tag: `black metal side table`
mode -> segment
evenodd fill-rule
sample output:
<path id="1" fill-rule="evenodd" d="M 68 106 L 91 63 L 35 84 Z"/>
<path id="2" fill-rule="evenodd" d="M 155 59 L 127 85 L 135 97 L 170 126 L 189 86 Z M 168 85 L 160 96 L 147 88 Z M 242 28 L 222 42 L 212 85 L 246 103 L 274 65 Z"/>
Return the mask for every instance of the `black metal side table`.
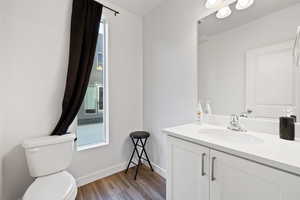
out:
<path id="1" fill-rule="evenodd" d="M 134 145 L 134 149 L 133 151 L 130 159 L 126 170 L 125 173 L 127 173 L 130 166 L 130 164 L 135 164 L 133 165 L 137 166 L 134 179 L 136 180 L 139 168 L 141 164 L 142 159 L 143 160 L 147 161 L 152 171 L 153 171 L 153 169 L 150 161 L 145 148 L 146 144 L 147 141 L 150 136 L 150 133 L 143 131 L 135 131 L 137 132 L 132 132 L 130 135 L 130 137 Z M 136 153 L 138 157 L 138 163 L 133 162 L 132 160 L 135 154 Z M 141 152 L 139 152 L 137 147 L 139 147 L 141 148 Z M 143 154 L 145 154 L 146 158 L 143 157 Z M 140 141 L 140 145 L 139 143 Z"/>

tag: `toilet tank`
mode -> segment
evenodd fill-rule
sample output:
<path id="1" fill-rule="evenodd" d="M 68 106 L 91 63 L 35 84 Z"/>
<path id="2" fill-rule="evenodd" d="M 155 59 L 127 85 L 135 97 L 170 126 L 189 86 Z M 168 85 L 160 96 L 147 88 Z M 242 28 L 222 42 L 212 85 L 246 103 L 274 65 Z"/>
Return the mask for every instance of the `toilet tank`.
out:
<path id="1" fill-rule="evenodd" d="M 32 177 L 39 177 L 48 175 L 56 173 L 62 171 L 66 169 L 70 166 L 72 159 L 74 144 L 75 134 L 69 134 L 61 136 L 48 136 L 26 140 L 22 143 L 25 150 L 25 153 L 29 170 Z"/>

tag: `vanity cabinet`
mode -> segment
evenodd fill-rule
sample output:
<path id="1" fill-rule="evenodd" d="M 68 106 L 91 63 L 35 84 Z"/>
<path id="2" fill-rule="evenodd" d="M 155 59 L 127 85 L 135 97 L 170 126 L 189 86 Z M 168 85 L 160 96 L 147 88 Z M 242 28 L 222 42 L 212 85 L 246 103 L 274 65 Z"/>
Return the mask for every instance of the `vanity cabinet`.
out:
<path id="1" fill-rule="evenodd" d="M 167 184 L 167 200 L 209 200 L 209 149 L 196 144 L 190 143 L 169 136 L 168 150 L 169 149 L 168 171 Z"/>
<path id="2" fill-rule="evenodd" d="M 211 171 L 216 180 L 210 180 L 210 194 L 211 200 L 300 200 L 300 177 L 263 165 L 224 153 L 213 150 L 210 150 L 211 160 Z M 214 164 L 212 164 L 213 158 L 214 160 Z"/>
<path id="3" fill-rule="evenodd" d="M 168 154 L 169 152 L 167 186 L 167 200 L 257 200 L 300 200 L 300 177 L 283 171 L 241 158 L 221 152 L 210 149 L 206 147 L 169 136 L 168 139 Z"/>

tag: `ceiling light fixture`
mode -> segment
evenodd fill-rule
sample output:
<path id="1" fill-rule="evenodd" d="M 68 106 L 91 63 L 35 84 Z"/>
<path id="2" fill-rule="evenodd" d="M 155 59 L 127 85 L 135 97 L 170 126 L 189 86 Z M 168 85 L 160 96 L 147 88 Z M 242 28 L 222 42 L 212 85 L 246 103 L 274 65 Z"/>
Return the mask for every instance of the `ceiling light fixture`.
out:
<path id="1" fill-rule="evenodd" d="M 238 0 L 237 4 L 236 5 L 236 9 L 238 10 L 242 10 L 250 7 L 254 2 L 254 0 Z"/>
<path id="2" fill-rule="evenodd" d="M 210 9 L 217 8 L 223 4 L 224 3 L 223 0 L 207 0 L 205 6 L 206 8 Z"/>
<path id="3" fill-rule="evenodd" d="M 218 19 L 222 19 L 227 17 L 231 15 L 232 12 L 229 6 L 226 6 L 220 9 L 219 10 L 216 15 L 216 16 Z"/>

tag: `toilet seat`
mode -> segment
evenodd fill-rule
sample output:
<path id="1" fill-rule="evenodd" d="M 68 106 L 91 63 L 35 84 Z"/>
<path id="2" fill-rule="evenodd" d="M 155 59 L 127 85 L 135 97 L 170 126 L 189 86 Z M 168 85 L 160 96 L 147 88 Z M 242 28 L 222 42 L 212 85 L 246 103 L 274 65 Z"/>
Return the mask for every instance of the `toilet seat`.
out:
<path id="1" fill-rule="evenodd" d="M 75 200 L 77 192 L 77 189 L 76 182 L 72 175 L 65 171 L 51 175 L 46 176 L 37 178 L 30 186 L 25 193 L 23 197 L 23 200 Z"/>

